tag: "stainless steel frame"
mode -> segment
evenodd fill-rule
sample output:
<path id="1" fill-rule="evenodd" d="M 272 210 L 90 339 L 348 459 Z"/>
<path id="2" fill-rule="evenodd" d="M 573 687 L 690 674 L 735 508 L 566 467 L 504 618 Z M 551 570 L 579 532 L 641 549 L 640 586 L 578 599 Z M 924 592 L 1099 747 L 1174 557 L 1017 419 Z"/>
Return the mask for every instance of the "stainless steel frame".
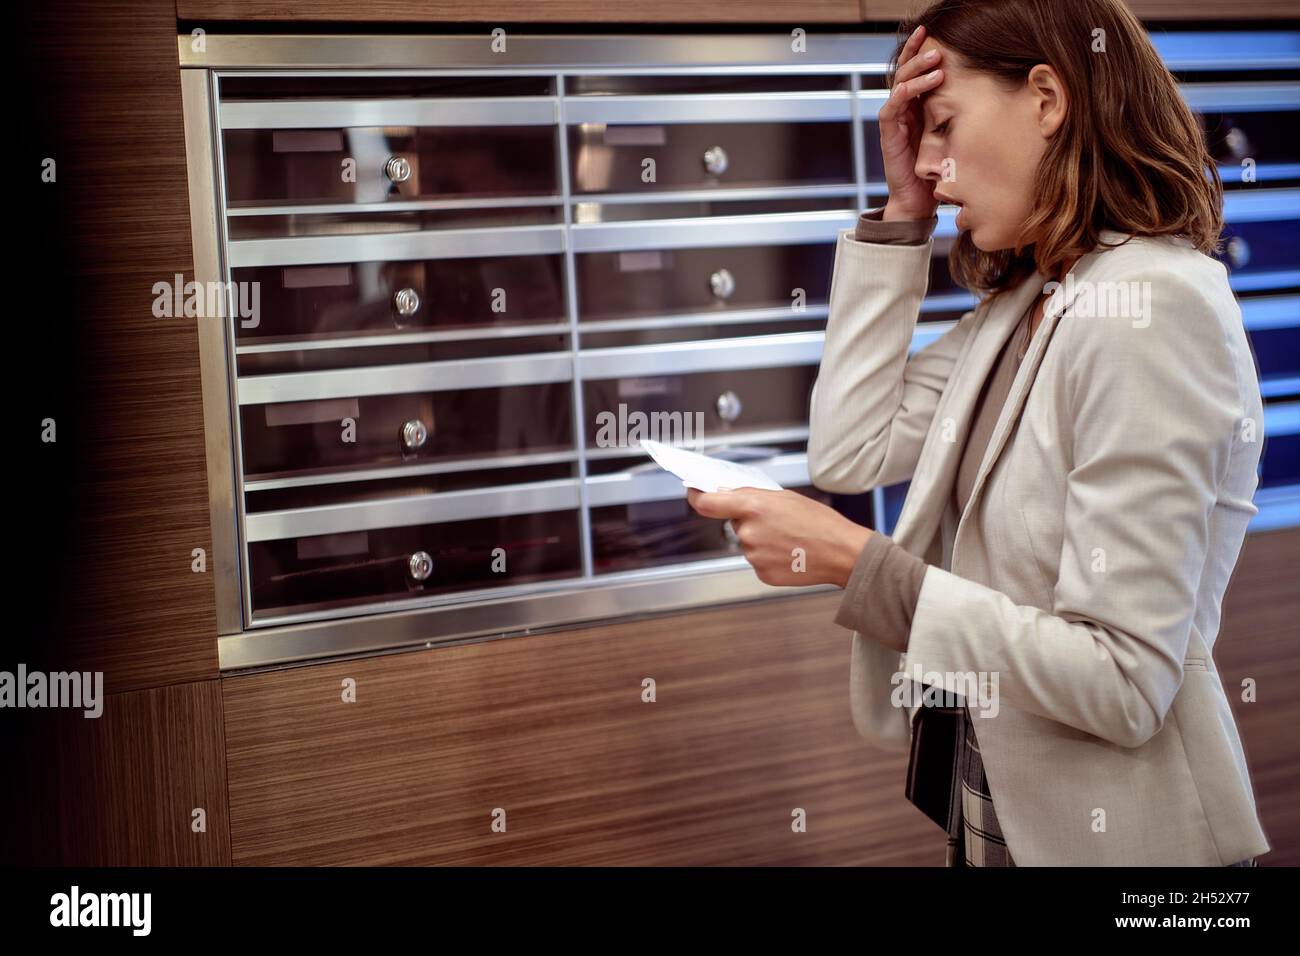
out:
<path id="1" fill-rule="evenodd" d="M 254 541 L 310 532 L 320 513 L 244 513 L 243 491 L 392 475 L 383 469 L 316 478 L 263 478 L 241 487 L 239 404 L 390 391 L 453 381 L 500 385 L 516 380 L 520 361 L 484 360 L 461 374 L 439 362 L 397 370 L 378 368 L 271 376 L 236 383 L 234 338 L 225 317 L 198 320 L 221 669 L 231 670 L 392 648 L 487 638 L 569 624 L 808 592 L 763 585 L 741 557 L 593 577 L 589 507 L 665 499 L 681 493 L 677 481 L 658 473 L 587 476 L 587 459 L 601 456 L 583 445 L 582 380 L 599 377 L 692 369 L 810 364 L 820 359 L 820 333 L 793 333 L 762 342 L 720 342 L 579 351 L 574 254 L 652 246 L 666 248 L 825 241 L 829 231 L 853 226 L 853 214 L 804 213 L 627 223 L 574 221 L 584 204 L 852 196 L 859 209 L 885 185 L 868 181 L 861 119 L 873 117 L 887 94 L 863 79 L 883 75 L 895 38 L 885 34 L 809 34 L 805 53 L 794 51 L 788 33 L 766 35 L 508 35 L 504 52 L 491 48 L 489 36 L 363 36 L 220 35 L 177 36 L 185 120 L 196 281 L 225 282 L 232 267 L 503 253 L 496 230 L 227 240 L 226 216 L 534 206 L 559 206 L 561 224 L 511 228 L 512 251 L 564 255 L 567 322 L 492 331 L 496 335 L 569 331 L 569 350 L 528 357 L 530 381 L 571 381 L 576 452 L 503 459 L 496 464 L 577 459 L 577 479 L 539 483 L 527 497 L 490 489 L 338 509 L 348 528 L 430 515 L 431 505 L 446 517 L 575 507 L 581 515 L 583 578 L 349 608 L 343 618 L 308 612 L 253 619 L 239 533 Z M 354 125 L 481 124 L 568 126 L 578 122 L 852 121 L 853 180 L 842 185 L 601 195 L 571 194 L 565 135 L 556 137 L 562 195 L 514 199 L 422 200 L 389 203 L 285 205 L 272 210 L 227 208 L 219 130 L 250 127 L 304 128 L 341 121 Z M 222 77 L 243 76 L 547 75 L 555 79 L 554 97 L 510 97 L 510 103 L 360 100 L 302 104 L 218 102 Z M 566 74 L 607 75 L 838 74 L 848 78 L 848 92 L 727 96 L 566 96 Z M 1294 33 L 1252 32 L 1205 36 L 1169 34 L 1152 37 L 1172 69 L 1280 69 L 1300 67 L 1300 43 Z M 1297 214 L 1300 190 L 1262 190 L 1229 197 L 1229 217 L 1268 219 Z M 1197 108 L 1241 107 L 1240 84 L 1193 84 L 1184 89 Z M 582 332 L 717 322 L 703 314 L 581 323 Z M 1300 84 L 1256 83 L 1262 109 L 1295 109 Z M 785 485 L 807 483 L 805 456 L 788 454 L 766 462 L 766 469 Z M 925 310 L 970 307 L 971 297 L 956 293 L 926 302 Z M 914 350 L 952 326 L 946 323 L 917 329 Z M 361 347 L 381 343 L 360 336 L 321 343 L 320 347 Z M 951 210 L 943 209 L 938 234 L 955 235 Z M 457 468 L 434 464 L 401 471 L 402 475 Z M 402 341 L 436 341 L 440 333 L 414 333 Z M 744 321 L 793 318 L 782 309 Z M 273 351 L 277 346 L 247 344 L 238 353 Z"/>
<path id="2" fill-rule="evenodd" d="M 520 74 L 579 70 L 610 75 L 633 72 L 764 72 L 774 66 L 784 72 L 854 71 L 883 74 L 895 41 L 891 33 L 809 34 L 806 53 L 793 51 L 790 33 L 775 29 L 769 34 L 615 34 L 599 36 L 518 33 L 506 35 L 505 49 L 492 49 L 489 35 L 240 35 L 204 34 L 202 49 L 196 49 L 196 38 L 182 33 L 177 39 L 181 68 L 374 71 L 389 76 L 395 71 L 426 71 L 430 68 L 480 68 L 490 56 L 494 71 L 504 67 Z M 1171 70 L 1274 70 L 1300 67 L 1300 52 L 1294 34 L 1275 31 L 1233 31 L 1221 33 L 1162 32 L 1151 35 L 1154 44 Z"/>
<path id="3" fill-rule="evenodd" d="M 218 634 L 238 633 L 242 628 L 240 547 L 235 516 L 239 511 L 231 420 L 232 395 L 229 368 L 225 302 L 219 316 L 202 318 L 198 322 L 212 549 L 208 564 L 214 583 Z M 217 175 L 212 146 L 214 133 L 211 111 L 211 78 L 207 72 L 181 71 L 195 280 L 202 284 L 219 281 L 225 272 L 221 255 L 224 225 L 217 213 Z"/>

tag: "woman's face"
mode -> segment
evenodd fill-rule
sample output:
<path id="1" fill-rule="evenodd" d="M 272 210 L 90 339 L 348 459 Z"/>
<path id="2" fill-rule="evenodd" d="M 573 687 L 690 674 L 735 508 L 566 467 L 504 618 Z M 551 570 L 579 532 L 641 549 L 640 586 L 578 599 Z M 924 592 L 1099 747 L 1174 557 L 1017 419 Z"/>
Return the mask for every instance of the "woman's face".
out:
<path id="1" fill-rule="evenodd" d="M 988 252 L 1014 247 L 1033 208 L 1033 184 L 1036 170 L 1050 139 L 1064 119 L 1064 96 L 1055 71 L 1046 66 L 1035 66 L 1028 81 L 1013 91 L 1003 79 L 969 69 L 955 52 L 928 37 L 920 49 L 921 55 L 935 47 L 941 52 L 942 84 L 921 97 L 925 124 L 919 144 L 915 175 L 935 183 L 935 198 L 961 207 L 956 222 L 958 229 L 969 229 L 976 248 Z"/>

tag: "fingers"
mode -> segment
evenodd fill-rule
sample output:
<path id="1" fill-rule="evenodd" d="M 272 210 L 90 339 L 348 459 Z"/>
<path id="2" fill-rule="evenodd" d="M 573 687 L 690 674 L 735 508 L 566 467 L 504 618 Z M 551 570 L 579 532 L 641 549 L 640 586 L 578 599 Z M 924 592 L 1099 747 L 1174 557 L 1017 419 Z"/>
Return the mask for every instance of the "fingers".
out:
<path id="1" fill-rule="evenodd" d="M 911 34 L 900 52 L 898 59 L 898 63 L 900 67 L 908 62 L 916 53 L 925 39 L 925 30 L 924 26 L 918 26 Z"/>
<path id="2" fill-rule="evenodd" d="M 732 490 L 709 492 L 702 492 L 691 487 L 687 492 L 687 499 L 690 506 L 702 516 L 723 519 L 735 519 L 749 513 L 751 509 L 748 493 Z"/>
<path id="3" fill-rule="evenodd" d="M 943 69 L 936 68 L 913 78 L 895 84 L 888 99 L 880 110 L 878 119 L 881 124 L 896 121 L 905 115 L 907 110 L 919 96 L 934 89 L 943 82 Z"/>
<path id="4" fill-rule="evenodd" d="M 893 78 L 893 86 L 897 86 L 901 83 L 912 79 L 936 68 L 941 64 L 942 58 L 941 52 L 934 47 L 908 60 L 906 64 L 900 65 Z"/>
<path id="5" fill-rule="evenodd" d="M 687 495 L 688 503 L 696 512 L 705 517 L 718 518 L 726 518 L 731 516 L 726 507 L 726 499 L 731 495 L 723 492 L 703 492 L 694 488 L 687 488 Z"/>

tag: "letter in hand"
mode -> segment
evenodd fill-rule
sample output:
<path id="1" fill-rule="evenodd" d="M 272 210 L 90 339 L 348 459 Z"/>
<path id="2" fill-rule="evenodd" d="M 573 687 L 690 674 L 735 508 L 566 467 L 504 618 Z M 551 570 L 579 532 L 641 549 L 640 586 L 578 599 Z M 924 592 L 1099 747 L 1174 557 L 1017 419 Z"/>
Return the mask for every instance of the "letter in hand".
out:
<path id="1" fill-rule="evenodd" d="M 921 53 L 927 32 L 923 26 L 914 31 L 900 52 L 890 97 L 881 107 L 878 117 L 881 146 L 889 195 L 882 218 L 886 220 L 925 220 L 933 216 L 938 205 L 933 195 L 934 182 L 919 176 L 916 171 L 920 141 L 924 131 L 924 119 L 920 99 L 921 95 L 933 91 L 944 81 L 943 71 L 939 66 L 943 54 L 933 42 Z"/>
<path id="2" fill-rule="evenodd" d="M 763 583 L 781 586 L 803 586 L 830 584 L 845 587 L 872 531 L 853 522 L 826 505 L 796 491 L 743 488 L 704 492 L 692 488 L 687 491 L 688 502 L 695 511 L 705 517 L 729 520 L 747 560 Z"/>

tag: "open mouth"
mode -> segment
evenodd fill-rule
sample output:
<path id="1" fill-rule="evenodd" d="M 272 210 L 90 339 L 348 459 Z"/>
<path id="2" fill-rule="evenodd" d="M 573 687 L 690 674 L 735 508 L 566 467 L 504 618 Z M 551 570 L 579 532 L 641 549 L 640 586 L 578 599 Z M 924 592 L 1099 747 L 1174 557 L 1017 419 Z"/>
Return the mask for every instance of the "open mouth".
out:
<path id="1" fill-rule="evenodd" d="M 957 228 L 962 228 L 965 222 L 964 209 L 964 202 L 936 191 L 935 197 L 941 204 L 957 208 L 956 222 Z"/>
<path id="2" fill-rule="evenodd" d="M 955 224 L 959 230 L 965 228 L 967 221 L 964 202 L 956 199 L 940 195 L 938 195 L 940 202 L 956 209 Z"/>

